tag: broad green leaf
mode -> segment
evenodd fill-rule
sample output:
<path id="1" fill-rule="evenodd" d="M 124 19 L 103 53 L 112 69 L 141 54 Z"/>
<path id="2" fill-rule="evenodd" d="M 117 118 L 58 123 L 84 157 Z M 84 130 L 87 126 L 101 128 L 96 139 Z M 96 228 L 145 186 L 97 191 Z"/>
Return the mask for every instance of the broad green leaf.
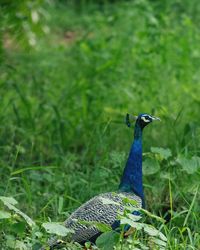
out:
<path id="1" fill-rule="evenodd" d="M 0 196 L 0 199 L 8 209 L 12 210 L 16 213 L 22 217 L 23 217 L 30 227 L 31 227 L 35 226 L 35 222 L 28 216 L 20 210 L 13 205 L 17 204 L 17 202 L 14 198 L 10 197 L 6 197 Z"/>
<path id="2" fill-rule="evenodd" d="M 98 222 L 94 222 L 95 228 L 96 226 L 98 230 L 104 233 L 105 232 L 111 231 L 112 230 L 111 226 L 108 225 L 103 223 Z"/>
<path id="3" fill-rule="evenodd" d="M 43 222 L 42 227 L 44 227 L 46 231 L 47 232 L 51 234 L 55 234 L 59 236 L 66 236 L 70 233 L 73 233 L 74 231 L 70 229 L 69 229 L 62 225 L 56 222 L 46 222 L 48 223 L 44 223 Z"/>
<path id="4" fill-rule="evenodd" d="M 112 200 L 105 198 L 101 197 L 100 200 L 104 203 L 102 204 L 109 205 L 116 205 L 120 206 L 120 204 Z"/>
<path id="5" fill-rule="evenodd" d="M 173 173 L 168 172 L 164 171 L 160 172 L 160 178 L 170 180 L 174 180 L 176 177 L 177 176 Z"/>
<path id="6" fill-rule="evenodd" d="M 194 156 L 192 157 L 193 163 L 194 161 L 197 168 L 198 170 L 200 167 L 200 157 L 196 156 Z"/>
<path id="7" fill-rule="evenodd" d="M 178 155 L 177 161 L 181 166 L 183 169 L 185 171 L 190 174 L 194 172 L 193 171 L 194 168 L 191 163 L 192 163 L 191 160 L 192 159 L 189 159 L 181 155 L 179 157 Z M 195 169 L 196 171 L 196 168 Z"/>
<path id="8" fill-rule="evenodd" d="M 22 154 L 26 153 L 26 149 L 24 147 L 20 145 L 16 145 L 17 152 L 21 154 Z"/>
<path id="9" fill-rule="evenodd" d="M 177 159 L 177 162 L 181 165 L 182 169 L 188 173 L 188 174 L 192 174 L 198 171 L 198 170 L 200 166 L 200 157 L 194 156 L 190 159 L 185 157 L 186 156 L 180 155 L 179 155 Z"/>
<path id="10" fill-rule="evenodd" d="M 167 239 L 165 235 L 163 233 L 159 232 L 159 236 L 162 241 L 167 241 Z"/>
<path id="11" fill-rule="evenodd" d="M 167 241 L 167 239 L 163 233 L 162 233 L 157 229 L 153 226 L 145 223 L 142 223 L 136 222 L 128 218 L 122 218 L 120 222 L 121 222 L 122 225 L 127 225 L 127 224 L 131 226 L 131 227 L 136 229 L 139 230 L 143 229 L 150 237 L 160 237 L 160 240 L 163 241 Z"/>
<path id="12" fill-rule="evenodd" d="M 152 241 L 157 245 L 158 245 L 162 247 L 166 247 L 166 243 L 167 244 L 165 241 L 152 237 L 151 240 Z"/>
<path id="13" fill-rule="evenodd" d="M 16 240 L 15 245 L 15 249 L 18 250 L 28 250 L 29 249 L 25 244 L 23 241 Z"/>
<path id="14" fill-rule="evenodd" d="M 129 213 L 126 215 L 133 221 L 139 221 L 142 217 L 143 216 L 136 215 Z"/>
<path id="15" fill-rule="evenodd" d="M 3 205 L 7 205 L 4 203 L 10 203 L 8 204 L 16 205 L 18 202 L 12 197 L 10 197 L 0 196 L 0 200 L 5 204 Z"/>
<path id="16" fill-rule="evenodd" d="M 143 223 L 135 222 L 128 218 L 123 218 L 120 220 L 120 224 L 123 225 L 127 225 L 127 224 L 134 228 L 138 229 L 136 230 L 141 230 L 143 227 Z"/>
<path id="17" fill-rule="evenodd" d="M 42 244 L 38 242 L 37 242 L 33 244 L 31 250 L 39 250 L 43 249 L 42 246 Z M 28 250 L 30 250 L 29 248 Z"/>
<path id="18" fill-rule="evenodd" d="M 92 248 L 91 247 L 91 242 L 86 242 L 85 244 L 85 248 L 88 249 Z"/>
<path id="19" fill-rule="evenodd" d="M 156 173 L 160 170 L 160 166 L 157 160 L 156 159 L 148 158 L 143 162 L 143 174 L 146 175 L 151 175 Z"/>
<path id="20" fill-rule="evenodd" d="M 14 249 L 15 249 L 15 242 L 16 240 L 14 236 L 12 235 L 7 235 L 5 236 L 6 240 L 6 245 L 8 248 L 9 250 L 9 248 Z"/>
<path id="21" fill-rule="evenodd" d="M 138 207 L 138 201 L 131 199 L 121 193 L 121 194 L 118 195 L 122 198 L 122 199 L 125 204 L 132 205 L 134 206 L 135 208 L 135 206 Z M 132 210 L 133 208 L 131 205 Z"/>
<path id="22" fill-rule="evenodd" d="M 92 226 L 90 227 L 95 226 L 99 231 L 103 232 L 107 232 L 112 230 L 112 227 L 111 226 L 104 223 L 94 221 L 90 221 L 80 220 L 78 222 L 81 224 L 89 226 Z"/>
<path id="23" fill-rule="evenodd" d="M 159 230 L 158 230 L 154 227 L 151 225 L 145 224 L 144 222 L 143 226 L 145 227 L 143 227 L 145 232 L 149 235 L 152 236 L 158 236 L 159 234 Z"/>
<path id="24" fill-rule="evenodd" d="M 26 225 L 25 221 L 21 221 L 17 222 L 11 225 L 11 229 L 13 233 L 14 232 L 18 234 L 19 236 L 19 234 L 23 234 L 24 233 L 26 229 Z"/>
<path id="25" fill-rule="evenodd" d="M 113 250 L 114 246 L 118 243 L 120 238 L 120 234 L 114 231 L 109 231 L 111 232 L 107 232 L 102 234 L 98 237 L 96 241 L 96 245 L 102 250 Z"/>
<path id="26" fill-rule="evenodd" d="M 42 232 L 38 231 L 37 231 L 33 234 L 39 238 L 42 238 L 43 234 Z"/>
<path id="27" fill-rule="evenodd" d="M 134 206 L 138 206 L 138 202 L 135 200 L 129 198 L 125 196 L 124 195 L 123 201 L 124 203 L 133 205 Z M 122 195 L 122 197 L 123 197 L 123 196 Z"/>
<path id="28" fill-rule="evenodd" d="M 1 210 L 0 211 L 0 219 L 7 219 L 11 217 L 11 214 L 8 212 Z"/>
<path id="29" fill-rule="evenodd" d="M 135 211 L 140 211 L 141 208 L 137 207 L 138 206 L 127 205 L 123 207 L 125 208 L 125 210 L 130 212 L 131 213 Z M 120 215 L 120 212 L 119 213 Z"/>
<path id="30" fill-rule="evenodd" d="M 137 244 L 141 247 L 140 248 L 139 250 L 149 250 L 149 247 L 146 246 L 141 242 L 139 240 Z M 132 249 L 135 250 L 135 249 L 136 248 Z M 135 244 L 135 241 L 134 242 Z M 138 248 L 137 247 L 137 249 L 138 249 Z M 160 249 L 159 248 L 159 250 L 160 250 Z"/>
<path id="31" fill-rule="evenodd" d="M 154 153 L 159 154 L 161 158 L 161 160 L 163 159 L 167 159 L 172 156 L 171 150 L 167 148 L 166 149 L 164 148 L 155 147 L 151 147 L 151 152 Z"/>

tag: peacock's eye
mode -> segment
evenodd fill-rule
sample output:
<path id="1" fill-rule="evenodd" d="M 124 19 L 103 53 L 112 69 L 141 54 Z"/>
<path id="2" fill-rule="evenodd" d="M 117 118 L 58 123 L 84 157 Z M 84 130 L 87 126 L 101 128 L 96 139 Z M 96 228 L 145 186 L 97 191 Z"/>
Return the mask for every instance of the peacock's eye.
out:
<path id="1" fill-rule="evenodd" d="M 148 115 L 144 115 L 141 117 L 141 121 L 142 120 L 146 123 L 147 123 L 151 122 L 150 117 Z"/>

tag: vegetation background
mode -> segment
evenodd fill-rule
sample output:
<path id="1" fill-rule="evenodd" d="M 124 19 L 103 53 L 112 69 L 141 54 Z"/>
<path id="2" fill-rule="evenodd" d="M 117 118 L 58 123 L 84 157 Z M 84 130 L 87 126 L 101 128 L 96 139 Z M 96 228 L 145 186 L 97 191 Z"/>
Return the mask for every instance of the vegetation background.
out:
<path id="1" fill-rule="evenodd" d="M 87 1 L 25 0 L 19 1 L 1 0 L 0 7 L 1 20 L 0 31 L 0 180 L 0 249 L 37 249 L 49 236 L 41 225 L 48 221 L 62 221 L 80 204 L 97 194 L 117 189 L 132 139 L 133 132 L 124 125 L 124 116 L 127 112 L 135 114 L 142 112 L 154 114 L 162 119 L 161 123 L 153 124 L 144 131 L 144 181 L 147 210 L 166 219 L 168 223 L 159 226 L 168 238 L 167 249 L 200 249 L 200 198 L 199 194 L 200 172 L 200 130 L 199 126 L 200 116 L 200 0 L 173 0 Z M 25 214 L 31 217 L 37 226 L 33 228 Z M 128 245 L 137 246 L 136 242 L 132 241 Z M 70 244 L 69 249 L 79 248 Z M 158 222 L 151 222 L 158 228 Z"/>

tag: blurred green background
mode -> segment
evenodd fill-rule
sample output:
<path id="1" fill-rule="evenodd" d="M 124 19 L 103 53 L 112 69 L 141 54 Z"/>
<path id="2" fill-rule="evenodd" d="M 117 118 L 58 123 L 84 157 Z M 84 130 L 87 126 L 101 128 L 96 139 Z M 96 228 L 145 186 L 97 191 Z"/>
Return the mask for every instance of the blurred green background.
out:
<path id="1" fill-rule="evenodd" d="M 170 224 L 170 228 L 175 228 L 173 243 L 177 239 L 177 249 L 197 249 L 199 245 L 199 196 L 198 189 L 200 178 L 200 67 L 200 0 L 175 0 L 89 1 L 24 0 L 20 1 L 3 0 L 0 4 L 1 24 L 0 33 L 0 195 L 15 197 L 21 209 L 40 223 L 46 221 L 49 216 L 54 221 L 62 221 L 67 215 L 61 211 L 71 212 L 83 202 L 96 194 L 117 189 L 134 132 L 125 126 L 124 117 L 127 112 L 136 115 L 143 112 L 152 114 L 161 118 L 162 122 L 153 124 L 144 131 L 144 180 L 147 209 L 167 219 L 175 217 Z M 8 234 L 23 239 L 27 236 L 27 231 L 23 231 L 21 235 L 12 231 L 11 224 L 0 221 L 4 235 L 0 236 L 4 247 L 4 237 Z M 191 236 L 183 240 L 185 226 L 191 230 Z"/>

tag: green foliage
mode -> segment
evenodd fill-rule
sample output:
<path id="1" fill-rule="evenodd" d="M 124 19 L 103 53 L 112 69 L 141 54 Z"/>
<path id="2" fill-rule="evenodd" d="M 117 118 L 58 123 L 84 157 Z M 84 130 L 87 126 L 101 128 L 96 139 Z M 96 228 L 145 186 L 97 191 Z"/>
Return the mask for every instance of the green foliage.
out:
<path id="1" fill-rule="evenodd" d="M 158 154 L 158 155 L 161 159 L 159 160 L 167 159 L 171 156 L 172 156 L 171 150 L 167 148 L 168 149 L 153 147 L 151 147 L 151 152 L 157 154 Z"/>
<path id="2" fill-rule="evenodd" d="M 200 157 L 196 156 L 191 157 L 191 159 L 189 159 L 186 157 L 182 155 L 180 155 L 179 157 L 178 155 L 177 161 L 181 166 L 183 170 L 187 172 L 189 174 L 193 174 L 198 172 L 200 168 Z"/>
<path id="3" fill-rule="evenodd" d="M 19 203 L 12 197 L 0 196 L 0 228 L 4 234 L 3 240 L 1 244 L 2 249 L 17 249 L 22 250 L 35 249 L 39 249 L 41 246 L 40 242 L 43 235 L 39 228 L 33 220 L 26 214 L 17 208 L 16 205 Z M 10 210 L 11 212 L 6 211 L 6 208 Z"/>
<path id="4" fill-rule="evenodd" d="M 109 231 L 111 232 L 106 232 L 104 233 L 100 236 L 98 238 L 96 242 L 96 244 L 100 249 L 105 250 L 112 250 L 117 243 L 118 243 L 120 238 L 120 234 L 114 231 Z"/>
<path id="5" fill-rule="evenodd" d="M 1 50 L 3 50 L 4 45 L 7 49 L 11 44 L 14 48 L 18 48 L 18 43 L 22 43 L 24 47 L 25 46 L 35 46 L 36 44 L 37 37 L 46 32 L 48 32 L 48 26 L 44 24 L 47 17 L 47 13 L 45 11 L 44 6 L 45 0 L 22 0 L 18 2 L 10 0 L 2 0 L 0 4 L 1 18 L 2 16 L 1 24 L 1 28 L 2 36 L 0 37 L 1 45 Z"/>
<path id="6" fill-rule="evenodd" d="M 36 1 L 1 1 L 0 68 L 0 121 L 0 196 L 0 249 L 38 249 L 41 244 L 46 242 L 49 235 L 41 225 L 50 221 L 64 221 L 69 214 L 83 202 L 98 193 L 117 190 L 120 178 L 130 146 L 133 132 L 124 125 L 124 115 L 128 112 L 136 115 L 140 112 L 147 112 L 160 117 L 163 122 L 151 124 L 144 132 L 144 180 L 146 204 L 149 214 L 143 210 L 146 220 L 138 223 L 144 223 L 155 228 L 137 230 L 127 239 L 118 238 L 114 232 L 110 231 L 102 235 L 98 244 L 105 248 L 106 235 L 111 234 L 116 249 L 126 249 L 133 246 L 137 249 L 144 249 L 148 246 L 155 250 L 163 239 L 157 237 L 149 241 L 141 242 L 141 235 L 146 239 L 151 236 L 147 233 L 157 230 L 167 236 L 167 249 L 196 249 L 200 246 L 199 209 L 200 152 L 199 105 L 199 81 L 200 45 L 199 18 L 200 4 L 199 0 L 185 1 L 172 0 L 166 1 L 135 0 L 130 1 L 79 1 Z M 67 249 L 80 249 L 79 245 L 66 242 Z M 153 214 L 170 221 L 166 224 L 154 219 Z M 54 226 L 52 233 L 56 235 Z M 132 222 L 137 223 L 132 216 Z"/>
<path id="7" fill-rule="evenodd" d="M 79 221 L 81 224 L 89 226 L 95 226 L 100 232 L 104 232 L 111 231 L 112 229 L 110 225 L 107 225 L 103 223 L 94 221 Z"/>
<path id="8" fill-rule="evenodd" d="M 48 233 L 53 234 L 60 236 L 67 236 L 68 234 L 73 232 L 73 231 L 68 229 L 62 225 L 58 223 L 52 222 L 46 222 L 48 223 L 43 223 L 42 225 Z"/>
<path id="9" fill-rule="evenodd" d="M 35 222 L 28 216 L 20 210 L 14 206 L 18 203 L 17 202 L 13 197 L 6 197 L 0 196 L 0 199 L 3 203 L 8 209 L 13 211 L 18 215 L 19 215 L 24 218 L 24 219 L 30 227 L 34 227 L 35 226 Z"/>
<path id="10" fill-rule="evenodd" d="M 11 218 L 11 214 L 8 212 L 4 211 L 0 211 L 0 219 L 6 219 Z"/>
<path id="11" fill-rule="evenodd" d="M 159 161 L 157 161 L 154 159 L 148 158 L 144 161 L 143 166 L 143 174 L 145 175 L 149 175 L 154 174 L 158 172 L 159 172 L 160 168 L 160 166 L 158 162 Z"/>

